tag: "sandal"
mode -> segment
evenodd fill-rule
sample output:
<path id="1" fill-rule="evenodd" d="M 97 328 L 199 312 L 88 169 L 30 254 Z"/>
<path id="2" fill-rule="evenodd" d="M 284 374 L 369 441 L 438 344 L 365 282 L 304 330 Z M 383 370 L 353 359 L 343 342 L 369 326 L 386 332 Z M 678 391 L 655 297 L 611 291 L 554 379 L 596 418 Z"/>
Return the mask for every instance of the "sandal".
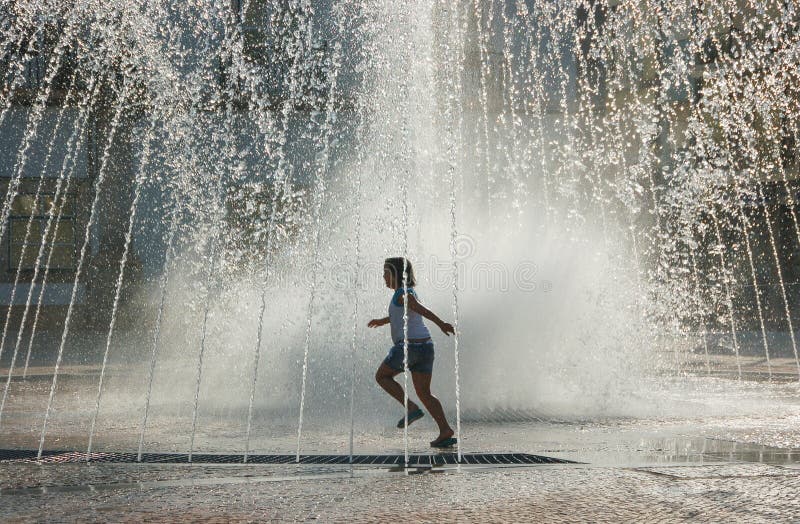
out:
<path id="1" fill-rule="evenodd" d="M 430 444 L 431 447 L 440 448 L 445 448 L 452 447 L 457 444 L 457 439 L 453 436 L 444 439 L 432 441 Z"/>
<path id="2" fill-rule="evenodd" d="M 424 416 L 424 412 L 419 408 L 413 412 L 409 412 L 407 416 L 408 420 L 408 425 Z M 396 428 L 403 428 L 405 424 L 405 416 L 398 421 Z"/>

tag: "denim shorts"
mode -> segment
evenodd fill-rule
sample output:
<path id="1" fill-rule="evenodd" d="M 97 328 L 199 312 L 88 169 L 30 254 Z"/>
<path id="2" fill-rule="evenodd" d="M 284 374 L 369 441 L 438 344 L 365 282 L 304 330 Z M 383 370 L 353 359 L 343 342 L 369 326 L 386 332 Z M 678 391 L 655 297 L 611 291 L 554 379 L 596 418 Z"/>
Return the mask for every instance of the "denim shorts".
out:
<path id="1" fill-rule="evenodd" d="M 408 369 L 413 372 L 432 374 L 434 358 L 434 345 L 432 341 L 426 342 L 410 342 L 408 345 Z M 385 364 L 394 370 L 399 371 L 403 371 L 404 352 L 403 343 L 402 341 L 392 346 L 383 362 Z"/>

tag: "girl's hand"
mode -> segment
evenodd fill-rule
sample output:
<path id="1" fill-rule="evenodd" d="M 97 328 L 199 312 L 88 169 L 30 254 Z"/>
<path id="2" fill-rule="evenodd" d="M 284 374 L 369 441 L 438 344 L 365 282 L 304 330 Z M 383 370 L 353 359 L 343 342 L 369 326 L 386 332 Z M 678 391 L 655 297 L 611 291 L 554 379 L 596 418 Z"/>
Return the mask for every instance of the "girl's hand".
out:
<path id="1" fill-rule="evenodd" d="M 384 325 L 388 323 L 389 322 L 388 318 L 383 318 L 379 319 L 373 319 L 368 322 L 368 327 L 373 328 L 379 327 Z"/>
<path id="2" fill-rule="evenodd" d="M 446 322 L 442 322 L 439 326 L 442 331 L 448 336 L 451 334 L 455 334 L 455 332 L 454 328 L 451 324 Z"/>

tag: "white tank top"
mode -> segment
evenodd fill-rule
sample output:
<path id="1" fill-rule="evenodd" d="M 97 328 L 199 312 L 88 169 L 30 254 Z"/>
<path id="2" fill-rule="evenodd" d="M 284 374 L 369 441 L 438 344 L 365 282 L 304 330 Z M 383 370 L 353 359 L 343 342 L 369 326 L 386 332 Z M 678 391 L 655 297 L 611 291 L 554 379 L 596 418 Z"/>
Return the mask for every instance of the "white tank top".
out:
<path id="1" fill-rule="evenodd" d="M 391 336 L 394 344 L 403 343 L 404 322 L 403 318 L 404 310 L 404 305 L 398 301 L 404 294 L 403 288 L 398 288 L 393 295 L 389 305 L 388 312 L 391 330 Z M 430 333 L 423 321 L 423 317 L 418 313 L 408 308 L 407 311 L 407 327 L 408 339 L 421 339 L 430 338 Z M 408 288 L 406 292 L 418 299 L 417 295 L 412 288 Z"/>

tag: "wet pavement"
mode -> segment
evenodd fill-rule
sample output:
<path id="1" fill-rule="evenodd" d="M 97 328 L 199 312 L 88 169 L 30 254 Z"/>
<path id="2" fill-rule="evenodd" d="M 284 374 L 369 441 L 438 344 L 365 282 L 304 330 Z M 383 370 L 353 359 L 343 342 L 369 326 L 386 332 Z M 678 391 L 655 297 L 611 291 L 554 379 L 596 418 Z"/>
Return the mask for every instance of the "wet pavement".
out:
<path id="1" fill-rule="evenodd" d="M 757 522 L 796 521 L 800 516 L 800 469 L 784 465 L 733 462 L 695 465 L 634 467 L 554 466 L 395 471 L 366 469 L 253 466 L 210 467 L 206 466 L 80 465 L 3 467 L 2 505 L 5 521 L 173 522 L 178 521 L 266 521 L 289 522 L 310 520 L 348 522 L 408 521 L 413 522 L 505 522 L 542 521 L 563 522 L 676 521 Z"/>
<path id="2" fill-rule="evenodd" d="M 660 395 L 662 416 L 610 417 L 587 420 L 566 420 L 501 410 L 488 414 L 474 412 L 465 418 L 461 443 L 463 452 L 530 453 L 582 462 L 518 467 L 485 465 L 405 468 L 381 466 L 312 465 L 77 463 L 55 464 L 15 461 L 0 463 L 0 504 L 3 522 L 183 522 L 275 521 L 372 522 L 399 520 L 414 522 L 577 522 L 661 521 L 788 522 L 800 520 L 800 404 L 797 384 L 735 383 L 727 379 L 709 378 L 693 397 L 685 383 L 676 384 L 674 402 L 666 402 L 667 394 Z M 38 441 L 32 406 L 41 402 L 39 387 L 32 385 L 10 409 L 0 430 L 5 448 L 32 448 Z M 303 453 L 347 453 L 347 439 L 340 427 L 309 426 L 303 434 Z M 48 439 L 49 449 L 86 450 L 85 426 L 72 420 L 86 419 L 65 410 Z M 241 435 L 226 427 L 223 419 L 217 425 L 206 423 L 198 434 L 198 448 L 207 452 L 241 452 Z M 357 453 L 402 453 L 402 434 L 393 428 L 379 428 L 354 435 Z M 292 426 L 256 429 L 255 452 L 294 450 L 296 435 Z M 147 445 L 151 451 L 185 451 L 184 434 L 164 420 L 155 421 Z M 98 450 L 132 451 L 136 421 L 101 430 L 96 441 Z M 431 453 L 426 443 L 433 426 L 425 420 L 409 430 L 411 453 Z M 65 399 L 77 407 L 85 396 L 76 370 L 75 380 L 65 379 Z"/>

